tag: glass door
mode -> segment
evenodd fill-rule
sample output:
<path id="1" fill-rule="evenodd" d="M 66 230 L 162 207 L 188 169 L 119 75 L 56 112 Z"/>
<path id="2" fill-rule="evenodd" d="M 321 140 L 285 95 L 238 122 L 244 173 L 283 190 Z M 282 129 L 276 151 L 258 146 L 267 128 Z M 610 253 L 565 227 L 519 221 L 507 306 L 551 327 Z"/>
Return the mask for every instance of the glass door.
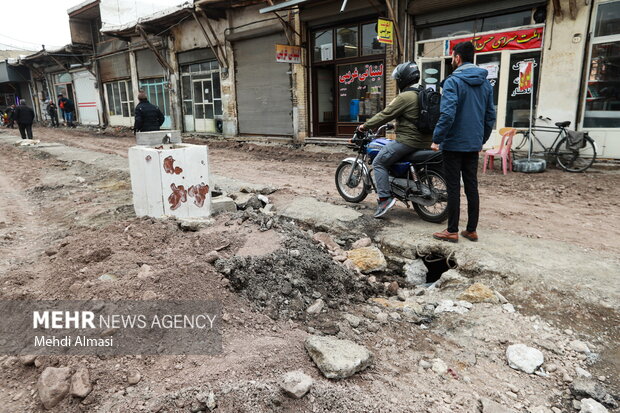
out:
<path id="1" fill-rule="evenodd" d="M 195 131 L 210 131 L 215 129 L 214 112 L 213 87 L 211 77 L 209 76 L 194 76 L 192 80 L 194 103 L 194 111 Z"/>
<path id="2" fill-rule="evenodd" d="M 168 82 L 163 79 L 165 78 L 156 78 L 154 79 L 140 80 L 140 87 L 147 95 L 149 102 L 159 107 L 164 115 L 164 122 L 161 126 L 162 129 L 170 129 L 171 127 L 170 105 L 169 100 L 169 96 L 166 89 Z"/>

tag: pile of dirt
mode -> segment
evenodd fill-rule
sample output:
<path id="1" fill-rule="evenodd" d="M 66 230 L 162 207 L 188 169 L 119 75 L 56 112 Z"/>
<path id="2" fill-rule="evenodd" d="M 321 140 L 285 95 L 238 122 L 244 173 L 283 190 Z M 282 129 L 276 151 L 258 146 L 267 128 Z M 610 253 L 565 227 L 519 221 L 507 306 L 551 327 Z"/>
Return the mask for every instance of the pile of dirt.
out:
<path id="1" fill-rule="evenodd" d="M 307 234 L 293 227 L 280 227 L 283 247 L 269 254 L 260 256 L 236 256 L 226 259 L 221 259 L 216 262 L 216 268 L 229 279 L 231 288 L 250 300 L 258 309 L 273 319 L 304 319 L 306 309 L 318 299 L 323 300 L 326 306 L 333 309 L 343 309 L 346 304 L 362 301 L 372 293 L 372 289 L 367 282 L 357 277 L 354 273 L 333 261 L 330 255 L 311 240 Z"/>

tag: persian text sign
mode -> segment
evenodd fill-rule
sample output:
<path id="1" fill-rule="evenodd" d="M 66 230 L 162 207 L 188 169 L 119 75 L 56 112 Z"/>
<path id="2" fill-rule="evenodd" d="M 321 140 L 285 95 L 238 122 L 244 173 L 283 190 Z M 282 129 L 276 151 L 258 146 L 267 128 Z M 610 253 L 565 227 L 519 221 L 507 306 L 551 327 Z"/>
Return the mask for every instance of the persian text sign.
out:
<path id="1" fill-rule="evenodd" d="M 297 64 L 301 64 L 301 46 L 296 46 L 276 44 L 276 62 L 289 63 Z"/>
<path id="2" fill-rule="evenodd" d="M 543 27 L 529 29 L 490 34 L 473 37 L 456 39 L 449 41 L 449 54 L 451 54 L 455 45 L 464 41 L 470 41 L 474 44 L 476 52 L 486 52 L 506 50 L 523 50 L 541 48 L 544 29 Z"/>
<path id="3" fill-rule="evenodd" d="M 378 30 L 378 40 L 380 43 L 393 44 L 393 22 L 389 20 L 378 19 L 377 32 Z"/>

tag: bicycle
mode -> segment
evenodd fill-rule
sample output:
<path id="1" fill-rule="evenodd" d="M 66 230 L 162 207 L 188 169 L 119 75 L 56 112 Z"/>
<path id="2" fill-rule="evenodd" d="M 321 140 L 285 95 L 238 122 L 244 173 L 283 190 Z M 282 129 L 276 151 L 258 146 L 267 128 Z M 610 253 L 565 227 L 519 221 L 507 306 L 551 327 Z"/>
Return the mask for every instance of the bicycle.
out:
<path id="1" fill-rule="evenodd" d="M 530 138 L 530 129 L 516 132 L 523 135 L 523 139 L 517 146 L 513 147 L 512 152 L 522 149 L 528 142 L 530 146 L 530 153 L 532 152 L 534 139 L 543 149 L 542 154 L 555 159 L 559 167 L 568 172 L 584 172 L 593 164 L 597 156 L 596 145 L 595 141 L 585 132 L 584 140 L 579 149 L 571 147 L 568 138 L 567 127 L 571 125 L 571 121 L 555 122 L 555 127 L 551 126 L 532 126 Z M 550 146 L 546 147 L 535 134 L 536 131 L 541 132 L 552 132 L 559 131 L 553 142 Z M 552 119 L 539 117 L 539 119 L 546 120 Z"/>

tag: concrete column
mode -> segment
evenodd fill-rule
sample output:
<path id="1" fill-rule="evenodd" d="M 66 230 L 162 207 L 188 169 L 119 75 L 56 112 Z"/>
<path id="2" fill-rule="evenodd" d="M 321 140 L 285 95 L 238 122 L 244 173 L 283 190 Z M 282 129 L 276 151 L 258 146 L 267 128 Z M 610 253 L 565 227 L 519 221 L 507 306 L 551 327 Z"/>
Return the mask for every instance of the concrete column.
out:
<path id="1" fill-rule="evenodd" d="M 180 68 L 178 64 L 175 43 L 173 39 L 169 38 L 168 45 L 168 62 L 170 63 L 171 67 L 175 69 L 175 73 L 170 73 L 169 80 L 170 89 L 169 87 L 171 111 L 171 128 L 177 130 L 183 130 L 183 123 L 181 86 L 180 81 L 181 81 Z"/>
<path id="2" fill-rule="evenodd" d="M 136 57 L 134 51 L 129 51 L 130 76 L 131 78 L 132 86 L 134 101 L 134 107 L 137 103 L 137 96 L 139 92 L 139 82 L 137 70 Z"/>

